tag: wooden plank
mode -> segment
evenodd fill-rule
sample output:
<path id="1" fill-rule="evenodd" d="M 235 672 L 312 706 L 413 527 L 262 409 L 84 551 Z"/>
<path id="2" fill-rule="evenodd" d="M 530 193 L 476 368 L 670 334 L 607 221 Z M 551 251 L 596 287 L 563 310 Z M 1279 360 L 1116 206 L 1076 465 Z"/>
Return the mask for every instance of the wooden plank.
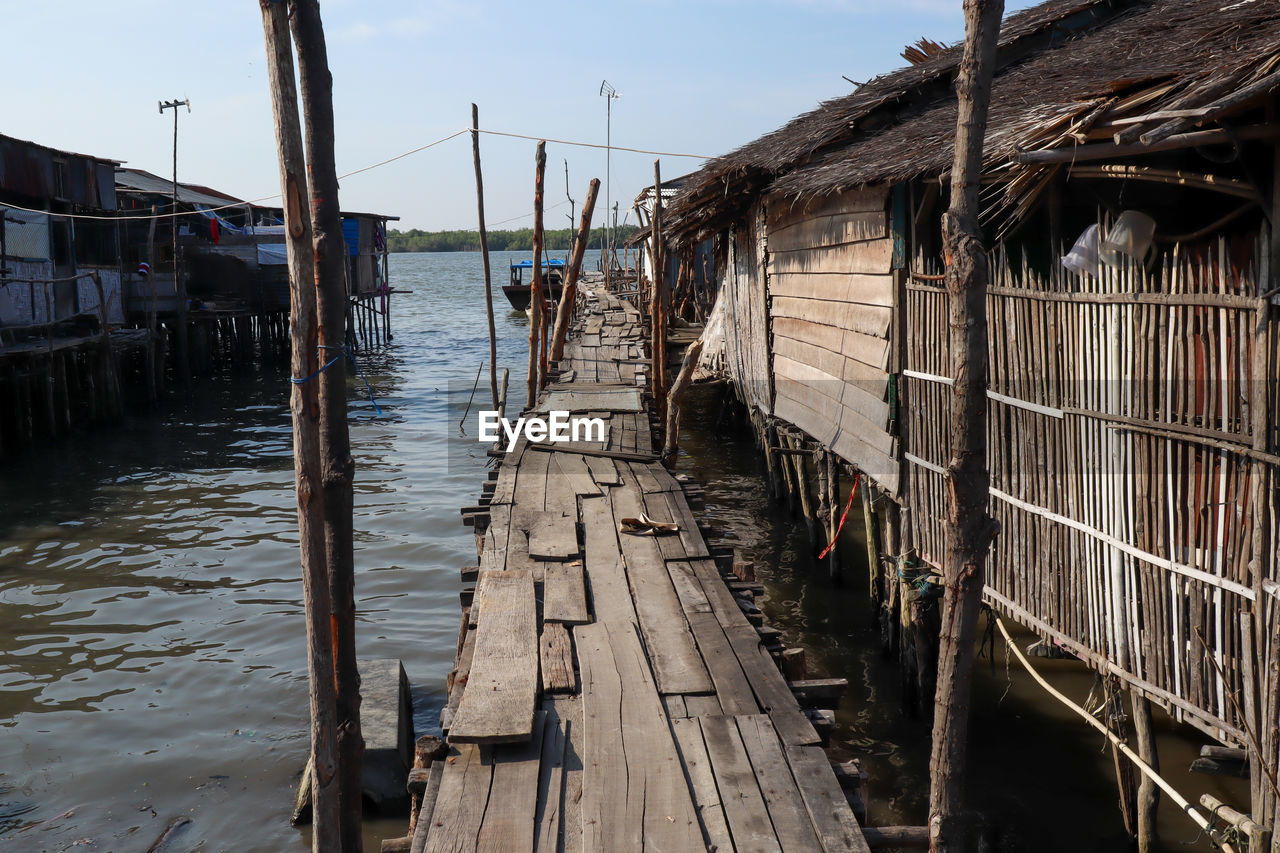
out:
<path id="1" fill-rule="evenodd" d="M 585 534 L 584 563 L 585 573 L 596 620 L 600 622 L 632 624 L 637 619 L 629 588 L 614 520 L 611 496 L 614 490 L 608 490 L 602 497 L 582 499 L 582 517 Z"/>
<path id="2" fill-rule="evenodd" d="M 637 412 L 642 408 L 639 390 L 622 388 L 598 389 L 584 387 L 585 383 L 575 383 L 572 390 L 554 390 L 548 393 L 536 410 L 540 412 L 561 411 L 576 413 L 595 411 Z"/>
<path id="3" fill-rule="evenodd" d="M 478 837 L 490 793 L 492 778 L 492 765 L 482 760 L 480 746 L 473 744 L 457 744 L 451 746 L 445 764 L 425 846 L 426 853 L 467 853 L 478 850 Z"/>
<path id="4" fill-rule="evenodd" d="M 839 422 L 817 410 L 831 404 L 815 392 L 790 380 L 780 379 L 775 386 L 776 395 L 775 399 L 774 414 L 779 418 L 799 428 L 824 445 L 830 446 L 836 440 Z M 802 398 L 804 403 L 795 398 Z"/>
<path id="5" fill-rule="evenodd" d="M 663 693 L 695 693 L 712 691 L 714 686 L 701 658 L 672 583 L 662 552 L 656 540 L 673 538 L 619 534 L 619 540 L 635 609 L 659 691 Z M 615 526 L 623 517 L 637 517 L 643 509 L 640 493 L 631 471 L 622 472 L 624 484 L 612 493 Z"/>
<path id="6" fill-rule="evenodd" d="M 491 789 L 478 836 L 478 853 L 532 853 L 535 843 L 536 813 L 545 712 L 540 710 L 535 713 L 530 741 L 491 748 L 492 774 Z"/>
<path id="7" fill-rule="evenodd" d="M 672 719 L 672 730 L 680 752 L 687 782 L 693 794 L 705 840 L 709 850 L 730 852 L 734 850 L 723 807 L 706 749 L 700 725 L 696 719 Z"/>
<path id="8" fill-rule="evenodd" d="M 557 622 L 571 624 L 585 623 L 591 620 L 586 599 L 584 569 L 580 560 L 567 563 L 548 563 L 544 568 L 543 603 L 543 622 Z"/>
<path id="9" fill-rule="evenodd" d="M 742 741 L 766 804 L 775 833 L 785 853 L 823 853 L 780 742 L 767 715 L 744 715 L 735 718 Z"/>
<path id="10" fill-rule="evenodd" d="M 673 560 L 667 563 L 667 569 L 683 610 L 687 614 L 711 612 L 711 606 L 690 564 L 686 561 Z"/>
<path id="11" fill-rule="evenodd" d="M 542 706 L 548 715 L 548 726 L 558 724 L 565 734 L 565 741 L 562 772 L 563 784 L 560 822 L 560 834 L 563 842 L 559 850 L 567 851 L 582 851 L 582 813 L 581 809 L 584 747 L 583 740 L 582 703 L 580 696 L 556 695 L 543 698 Z M 557 851 L 557 847 L 545 847 L 549 851 Z"/>
<path id="12" fill-rule="evenodd" d="M 569 560 L 577 557 L 579 553 L 576 525 L 576 515 L 564 515 L 558 512 L 542 512 L 532 514 L 529 518 L 532 526 L 528 530 L 528 555 L 534 559 L 553 560 Z"/>
<path id="13" fill-rule="evenodd" d="M 670 517 L 681 525 L 678 534 L 685 555 L 691 559 L 700 559 L 710 557 L 710 552 L 706 542 L 698 528 L 696 519 L 682 490 L 663 493 L 670 511 Z"/>
<path id="14" fill-rule="evenodd" d="M 825 751 L 819 746 L 785 746 L 786 754 L 792 773 L 813 825 L 827 853 L 869 853 L 869 848 L 850 806 L 833 772 Z"/>
<path id="15" fill-rule="evenodd" d="M 863 242 L 853 242 L 808 249 L 801 248 L 793 251 L 772 251 L 775 247 L 771 245 L 769 270 L 771 274 L 783 274 L 792 273 L 846 275 L 854 273 L 871 274 L 892 272 L 893 241 L 889 239 L 876 239 Z"/>
<path id="16" fill-rule="evenodd" d="M 534 849 L 535 853 L 559 853 L 564 835 L 566 749 L 572 724 L 570 720 L 561 718 L 554 708 L 540 712 L 545 715 L 536 798 Z"/>
<path id="17" fill-rule="evenodd" d="M 715 614 L 697 612 L 687 617 L 704 662 L 715 686 L 716 695 L 721 711 L 731 714 L 744 713 L 755 713 L 760 710 L 749 682 L 724 632 L 723 627 Z M 693 697 L 686 697 L 686 708 Z"/>
<path id="18" fill-rule="evenodd" d="M 690 718 L 707 715 L 719 715 L 725 712 L 717 695 L 689 695 L 685 697 L 686 710 Z"/>
<path id="19" fill-rule="evenodd" d="M 584 740 L 582 819 L 584 853 L 650 849 L 680 851 L 703 849 L 702 833 L 668 723 L 633 625 L 610 625 L 599 623 L 574 627 L 574 635 L 582 681 Z"/>
<path id="20" fill-rule="evenodd" d="M 779 231 L 791 224 L 827 217 L 837 217 L 857 213 L 885 211 L 888 191 L 885 185 L 847 190 L 834 195 L 813 197 L 802 203 L 786 196 L 767 195 L 765 207 L 768 212 L 767 226 L 771 241 L 775 231 Z"/>
<path id="21" fill-rule="evenodd" d="M 507 505 L 490 505 L 490 522 L 482 539 L 478 560 L 480 570 L 500 570 L 506 567 L 506 556 L 509 539 L 511 516 L 511 507 Z"/>
<path id="22" fill-rule="evenodd" d="M 463 642 L 455 663 L 447 703 L 440 713 L 440 724 L 443 731 L 448 732 L 451 727 L 467 683 L 474 654 L 476 631 L 469 627 L 465 630 Z M 469 613 L 464 613 L 462 619 L 469 622 Z"/>
<path id="23" fill-rule="evenodd" d="M 889 343 L 887 339 L 847 330 L 831 325 L 799 318 L 776 317 L 771 321 L 774 334 L 813 344 L 845 355 L 887 374 Z"/>
<path id="24" fill-rule="evenodd" d="M 820 739 L 812 725 L 802 711 L 777 666 L 762 645 L 758 633 L 742 616 L 739 624 L 725 626 L 725 634 L 744 672 L 761 709 L 769 714 L 774 727 L 782 741 L 789 745 L 811 745 L 820 743 Z"/>
<path id="25" fill-rule="evenodd" d="M 572 692 L 576 687 L 576 679 L 574 669 L 572 643 L 570 635 L 563 624 L 545 621 L 539 641 L 543 693 Z"/>
<path id="26" fill-rule="evenodd" d="M 893 315 L 893 307 L 867 305 L 842 298 L 843 294 L 838 288 L 831 288 L 817 295 L 795 295 L 771 291 L 772 301 L 771 315 L 775 317 L 787 317 L 825 324 L 879 338 L 886 338 Z M 892 283 L 891 276 L 880 276 L 885 279 Z M 800 288 L 791 288 L 793 294 Z"/>
<path id="27" fill-rule="evenodd" d="M 567 483 L 568 502 L 563 506 L 557 503 L 553 508 L 550 497 L 561 490 L 549 488 L 548 509 L 557 508 L 568 514 L 576 514 L 576 496 L 592 496 L 600 494 L 600 488 L 594 479 L 586 457 L 577 454 L 561 453 L 553 455 L 558 467 L 558 473 Z"/>
<path id="28" fill-rule="evenodd" d="M 594 456 L 588 456 L 584 458 L 595 483 L 602 488 L 621 484 L 613 459 Z"/>
<path id="29" fill-rule="evenodd" d="M 887 236 L 887 218 L 882 203 L 879 209 L 870 211 L 841 213 L 800 220 L 782 220 L 775 226 L 771 221 L 768 239 L 770 251 L 789 251 L 806 250 L 854 242 L 880 239 Z"/>
<path id="30" fill-rule="evenodd" d="M 782 848 L 770 822 L 765 803 L 733 717 L 729 716 L 705 716 L 698 718 L 708 756 L 717 785 L 734 848 L 739 853 L 782 853 Z"/>
<path id="31" fill-rule="evenodd" d="M 528 572 L 512 570 L 504 572 L 481 572 L 483 599 L 476 631 L 475 651 L 466 689 L 450 732 L 450 740 L 459 743 L 501 743 L 527 740 L 531 736 L 538 683 L 536 608 L 532 576 Z"/>
<path id="32" fill-rule="evenodd" d="M 571 441 L 553 444 L 529 444 L 530 449 L 546 452 L 566 452 L 590 456 L 601 457 L 620 460 L 647 462 L 654 462 L 659 461 L 657 455 L 651 452 L 638 452 L 614 448 L 602 449 L 589 443 Z M 528 454 L 535 457 L 543 454 Z"/>
<path id="33" fill-rule="evenodd" d="M 885 400 L 888 386 L 888 374 L 836 352 L 803 341 L 799 341 L 777 334 L 773 340 L 775 356 L 784 356 L 794 361 L 811 365 L 834 377 L 841 378 L 846 385 L 852 384 L 877 400 Z"/>

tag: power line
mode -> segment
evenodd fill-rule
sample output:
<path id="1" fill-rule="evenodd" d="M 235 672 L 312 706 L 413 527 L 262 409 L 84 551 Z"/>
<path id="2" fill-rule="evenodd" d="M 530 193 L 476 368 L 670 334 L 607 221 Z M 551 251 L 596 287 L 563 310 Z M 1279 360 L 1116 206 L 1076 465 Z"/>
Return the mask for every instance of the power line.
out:
<path id="1" fill-rule="evenodd" d="M 671 157 L 677 157 L 707 160 L 713 158 L 703 155 L 655 151 L 651 150 L 559 139 L 485 129 L 479 129 L 480 133 L 505 137 L 547 142 L 572 146 Z M 75 220 L 112 221 L 140 221 L 184 217 L 192 214 L 186 212 L 174 211 L 158 213 L 113 215 L 59 213 L 0 202 L 0 207 L 30 213 L 51 215 Z M 339 175 L 340 180 L 376 169 L 436 146 L 472 131 L 467 127 L 433 141 L 380 161 Z M 275 194 L 223 205 L 202 208 L 204 213 L 238 209 L 280 199 L 281 194 Z M 523 217 L 514 217 L 494 224 L 501 224 Z"/>

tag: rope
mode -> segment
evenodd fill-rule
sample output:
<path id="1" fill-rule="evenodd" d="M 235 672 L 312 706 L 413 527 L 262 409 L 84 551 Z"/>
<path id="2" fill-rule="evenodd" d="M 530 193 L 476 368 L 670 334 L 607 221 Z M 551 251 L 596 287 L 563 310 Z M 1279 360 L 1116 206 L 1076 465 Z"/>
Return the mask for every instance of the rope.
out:
<path id="1" fill-rule="evenodd" d="M 825 559 L 829 553 L 835 546 L 838 540 L 838 537 L 844 526 L 861 478 L 861 473 L 854 476 L 853 484 L 850 491 L 849 497 L 836 530 L 830 542 L 817 557 L 819 561 Z"/>
<path id="2" fill-rule="evenodd" d="M 1212 831 L 1210 821 L 1195 807 L 1184 798 L 1165 780 L 1101 722 L 1086 710 L 1075 703 L 1053 687 L 1031 666 L 1006 629 L 1002 620 L 996 617 L 996 625 L 1006 641 L 1008 647 L 1032 677 L 1048 692 L 1083 718 L 1093 727 L 1104 735 L 1149 778 L 1170 796 L 1173 802 L 1203 830 L 1208 832 L 1225 853 L 1235 853 L 1230 844 Z"/>
<path id="3" fill-rule="evenodd" d="M 317 350 L 340 350 L 339 354 L 335 356 L 310 375 L 300 378 L 290 377 L 289 381 L 296 385 L 302 385 L 316 378 L 345 357 L 351 361 L 364 385 L 377 415 L 381 416 L 382 412 L 376 400 L 372 389 L 353 353 L 347 345 L 334 346 L 318 345 Z"/>

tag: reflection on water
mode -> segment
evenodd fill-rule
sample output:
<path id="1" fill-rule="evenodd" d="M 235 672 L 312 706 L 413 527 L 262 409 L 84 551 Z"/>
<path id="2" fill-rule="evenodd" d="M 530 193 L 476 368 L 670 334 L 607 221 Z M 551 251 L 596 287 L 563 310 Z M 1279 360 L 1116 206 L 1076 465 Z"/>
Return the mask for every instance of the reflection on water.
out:
<path id="1" fill-rule="evenodd" d="M 275 365 L 201 380 L 191 399 L 7 463 L 0 476 L 0 850 L 145 849 L 177 815 L 194 819 L 168 849 L 256 851 L 305 850 L 310 839 L 286 824 L 306 749 L 306 671 L 285 368 Z M 395 300 L 392 347 L 359 357 L 383 413 L 378 417 L 353 376 L 350 431 L 356 460 L 356 552 L 359 656 L 401 658 L 413 685 L 419 733 L 434 730 L 457 634 L 459 567 L 475 562 L 474 541 L 457 516 L 479 491 L 485 459 L 456 425 L 488 346 L 478 255 L 457 254 L 392 256 L 395 286 L 415 292 Z M 715 426 L 715 398 L 704 395 L 689 410 L 682 467 L 707 483 L 708 506 L 767 583 L 763 608 L 791 645 L 804 644 L 814 673 L 846 676 L 851 683 L 833 743 L 836 757 L 861 757 L 871 775 L 872 821 L 881 824 L 924 822 L 929 729 L 897 711 L 897 668 L 881 659 L 862 567 L 853 566 L 847 587 L 833 588 L 812 566 L 802 528 L 765 500 L 753 444 Z M 999 655 L 994 673 L 983 664 L 975 696 L 971 795 L 977 807 L 998 819 L 1009 850 L 1121 850 L 1109 757 L 1092 734 L 1014 671 L 1011 684 Z M 1175 784 L 1192 795 L 1207 791 L 1241 804 L 1240 786 L 1182 773 L 1196 744 L 1167 736 L 1160 747 Z M 500 363 L 512 367 L 513 408 L 519 407 L 526 318 L 499 307 Z M 403 821 L 373 821 L 366 832 L 366 849 L 404 831 Z M 1171 851 L 1194 836 L 1166 805 Z M 1077 668 L 1062 681 L 1080 698 L 1090 684 Z M 495 252 L 494 269 L 502 271 L 510 255 Z"/>

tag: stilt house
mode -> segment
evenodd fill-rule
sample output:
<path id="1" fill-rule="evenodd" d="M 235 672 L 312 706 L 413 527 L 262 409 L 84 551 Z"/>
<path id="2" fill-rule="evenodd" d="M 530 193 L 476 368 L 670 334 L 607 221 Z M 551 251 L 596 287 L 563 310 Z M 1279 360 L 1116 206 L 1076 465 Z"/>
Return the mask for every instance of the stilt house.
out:
<path id="1" fill-rule="evenodd" d="M 1001 526 L 987 570 L 987 603 L 1176 717 L 1250 754 L 1256 823 L 1276 828 L 1275 774 L 1280 756 L 1280 501 L 1280 376 L 1277 372 L 1280 185 L 1280 5 L 1259 0 L 1054 0 L 1008 17 L 1002 29 L 985 146 L 983 221 L 991 251 L 989 437 L 991 511 Z M 876 575 L 888 621 L 897 623 L 943 555 L 951 389 L 941 235 L 956 121 L 957 47 L 908 50 L 912 66 L 868 82 L 692 174 L 666 211 L 664 235 L 674 252 L 711 238 L 721 246 L 717 305 L 725 330 L 718 358 L 763 433 L 787 435 L 819 455 L 832 453 L 872 485 L 888 561 Z"/>

